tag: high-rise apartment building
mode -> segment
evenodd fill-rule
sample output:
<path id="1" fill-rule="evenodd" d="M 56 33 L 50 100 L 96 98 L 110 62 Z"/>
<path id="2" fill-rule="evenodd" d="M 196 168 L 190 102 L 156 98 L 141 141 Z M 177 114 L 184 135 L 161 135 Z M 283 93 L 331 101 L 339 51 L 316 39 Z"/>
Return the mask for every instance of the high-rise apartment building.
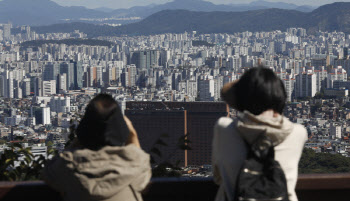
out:
<path id="1" fill-rule="evenodd" d="M 34 95 L 37 96 L 42 96 L 42 92 L 43 86 L 42 78 L 41 77 L 37 77 L 35 78 L 34 79 Z"/>
<path id="2" fill-rule="evenodd" d="M 327 82 L 326 84 L 327 78 L 327 74 L 328 76 L 327 70 L 322 66 L 318 68 L 320 70 L 314 70 L 314 72 L 316 75 L 316 91 L 319 92 L 323 89 L 327 88 Z"/>
<path id="3" fill-rule="evenodd" d="M 135 64 L 137 68 L 148 69 L 152 66 L 157 66 L 159 65 L 160 55 L 159 51 L 155 50 L 148 50 L 144 51 L 141 51 L 133 52 L 131 58 L 130 64 Z"/>
<path id="4" fill-rule="evenodd" d="M 97 66 L 96 69 L 96 77 L 97 85 L 98 87 L 102 87 L 104 85 L 103 72 L 103 67 L 101 66 Z"/>
<path id="5" fill-rule="evenodd" d="M 3 35 L 3 30 L 0 29 L 0 42 L 2 42 L 4 40 Z"/>
<path id="6" fill-rule="evenodd" d="M 107 80 L 106 80 L 109 84 L 113 82 L 116 82 L 116 67 L 110 66 L 107 68 Z"/>
<path id="7" fill-rule="evenodd" d="M 44 66 L 43 77 L 43 81 L 57 80 L 57 77 L 60 73 L 60 65 L 57 63 L 50 62 Z"/>
<path id="8" fill-rule="evenodd" d="M 316 75 L 310 71 L 306 72 L 299 73 L 296 77 L 296 83 L 295 96 L 298 97 L 314 97 L 317 91 L 316 79 Z"/>
<path id="9" fill-rule="evenodd" d="M 55 97 L 51 97 L 50 104 L 50 109 L 52 112 L 61 113 L 65 113 L 70 112 L 70 97 L 61 97 L 53 96 Z"/>
<path id="10" fill-rule="evenodd" d="M 57 88 L 59 93 L 60 90 L 64 91 L 67 91 L 67 74 L 65 73 L 58 75 L 58 81 Z"/>
<path id="11" fill-rule="evenodd" d="M 334 62 L 334 66 L 343 66 L 341 67 L 347 71 L 345 72 L 350 72 L 350 59 L 348 58 L 346 59 L 336 59 Z"/>
<path id="12" fill-rule="evenodd" d="M 78 90 L 82 88 L 83 86 L 83 71 L 82 62 L 80 61 L 76 61 L 78 62 L 73 62 L 74 66 L 74 86 L 75 90 Z"/>
<path id="13" fill-rule="evenodd" d="M 242 68 L 242 64 L 241 59 L 239 56 L 235 55 L 230 57 L 229 56 L 228 66 L 229 70 L 234 72 L 238 72 L 237 71 L 241 66 Z"/>
<path id="14" fill-rule="evenodd" d="M 45 125 L 50 125 L 51 123 L 51 119 L 50 108 L 48 107 L 43 107 L 42 110 L 42 124 Z"/>
<path id="15" fill-rule="evenodd" d="M 3 36 L 4 40 L 10 40 L 11 36 L 11 29 L 12 25 L 10 24 L 4 24 L 3 27 Z"/>
<path id="16" fill-rule="evenodd" d="M 5 97 L 5 85 L 6 87 L 5 82 L 6 81 L 5 76 L 4 77 L 2 73 L 0 76 L 0 97 Z"/>
<path id="17" fill-rule="evenodd" d="M 342 127 L 333 123 L 332 123 L 330 127 L 330 135 L 334 137 L 339 139 L 342 138 Z"/>
<path id="18" fill-rule="evenodd" d="M 60 68 L 60 74 L 66 73 L 66 78 L 67 90 L 73 90 L 75 89 L 75 85 L 74 78 L 75 80 L 74 67 L 74 63 L 67 62 L 61 63 Z"/>
<path id="19" fill-rule="evenodd" d="M 343 57 L 344 59 L 348 59 L 349 53 L 349 47 L 344 47 L 343 50 Z"/>
<path id="20" fill-rule="evenodd" d="M 187 80 L 186 83 L 186 88 L 187 88 L 186 93 L 190 98 L 191 96 L 193 101 L 197 98 L 198 94 L 198 85 L 197 81 L 191 80 Z"/>
<path id="21" fill-rule="evenodd" d="M 56 80 L 51 80 L 49 81 L 43 81 L 42 83 L 43 89 L 42 87 L 43 93 L 42 91 L 42 96 L 50 96 L 56 94 Z"/>
<path id="22" fill-rule="evenodd" d="M 2 75 L 3 91 L 3 96 L 6 98 L 14 98 L 14 83 L 13 72 L 11 71 L 5 70 Z"/>
<path id="23" fill-rule="evenodd" d="M 288 74 L 285 79 L 282 79 L 282 80 L 284 84 L 287 96 L 287 101 L 291 102 L 292 100 L 295 87 L 295 79 L 291 78 L 290 74 L 289 76 Z"/>
<path id="24" fill-rule="evenodd" d="M 20 99 L 24 97 L 23 96 L 21 82 L 17 80 L 14 80 L 14 90 L 13 88 L 14 92 L 14 98 Z"/>
<path id="25" fill-rule="evenodd" d="M 199 80 L 198 83 L 199 100 L 202 101 L 214 101 L 215 93 L 215 84 L 213 79 L 212 76 L 208 76 Z"/>
<path id="26" fill-rule="evenodd" d="M 122 82 L 123 86 L 127 87 L 131 87 L 136 86 L 136 81 L 137 69 L 135 65 L 127 65 L 122 74 Z"/>
<path id="27" fill-rule="evenodd" d="M 343 66 L 339 66 L 336 68 L 332 69 L 330 73 L 328 73 L 327 78 L 327 88 L 333 88 L 333 82 L 336 81 L 347 81 L 347 74 L 346 70 L 341 67 Z"/>
<path id="28" fill-rule="evenodd" d="M 97 85 L 97 68 L 95 67 L 90 67 L 86 70 L 88 71 L 85 73 L 84 83 L 85 81 L 85 87 L 96 87 Z"/>
<path id="29" fill-rule="evenodd" d="M 22 84 L 22 93 L 23 97 L 27 97 L 31 95 L 31 82 L 29 78 L 25 78 L 27 79 L 23 79 Z"/>
<path id="30" fill-rule="evenodd" d="M 217 76 L 214 79 L 214 100 L 217 101 L 221 100 L 221 90 L 223 86 L 223 76 L 219 76 L 221 75 Z"/>

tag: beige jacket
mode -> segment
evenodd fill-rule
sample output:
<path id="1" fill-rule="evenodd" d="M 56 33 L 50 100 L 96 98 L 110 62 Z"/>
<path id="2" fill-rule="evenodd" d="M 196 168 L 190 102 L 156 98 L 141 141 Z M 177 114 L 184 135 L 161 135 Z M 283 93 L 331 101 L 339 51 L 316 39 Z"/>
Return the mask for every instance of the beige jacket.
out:
<path id="1" fill-rule="evenodd" d="M 238 118 L 234 120 L 233 119 L 224 117 L 219 119 L 214 128 L 214 133 L 212 157 L 212 161 L 214 177 L 214 181 L 220 186 L 216 197 L 216 201 L 225 201 L 225 192 L 229 201 L 234 200 L 234 190 L 236 187 L 236 180 L 247 155 L 247 149 L 244 141 L 253 142 L 259 134 L 265 131 L 270 138 L 274 140 L 275 148 L 275 158 L 280 164 L 286 176 L 289 198 L 292 201 L 298 201 L 297 197 L 295 193 L 295 188 L 298 175 L 298 165 L 302 152 L 304 144 L 307 139 L 307 134 L 306 130 L 303 126 L 290 122 L 286 117 L 280 116 L 273 118 L 268 118 L 262 115 L 258 116 L 246 112 L 240 113 Z"/>
<path id="2" fill-rule="evenodd" d="M 122 147 L 115 147 L 107 146 L 98 151 L 94 151 L 87 149 L 68 150 L 61 153 L 59 157 L 54 158 L 45 168 L 43 172 L 43 176 L 46 182 L 56 190 L 63 194 L 64 200 L 71 201 L 119 201 L 142 201 L 141 192 L 147 185 L 151 177 L 150 156 L 139 148 L 134 145 L 129 145 Z"/>

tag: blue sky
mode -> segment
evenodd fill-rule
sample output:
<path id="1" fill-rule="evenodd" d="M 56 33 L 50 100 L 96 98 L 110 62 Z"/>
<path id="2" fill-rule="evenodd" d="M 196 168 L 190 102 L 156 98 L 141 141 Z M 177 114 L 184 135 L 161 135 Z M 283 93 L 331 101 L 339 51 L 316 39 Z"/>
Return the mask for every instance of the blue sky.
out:
<path id="1" fill-rule="evenodd" d="M 61 5 L 68 6 L 84 6 L 89 8 L 106 7 L 115 9 L 116 8 L 128 8 L 134 6 L 141 6 L 148 5 L 153 3 L 156 4 L 160 4 L 172 1 L 173 0 L 53 0 Z M 269 0 L 267 1 L 276 2 L 282 2 L 291 3 L 299 5 L 306 5 L 319 6 L 325 4 L 331 3 L 337 1 L 331 0 L 277 0 Z M 247 3 L 252 1 L 254 0 L 206 0 L 217 4 L 222 4 L 243 3 Z M 350 0 L 347 0 L 347 2 L 350 2 Z"/>

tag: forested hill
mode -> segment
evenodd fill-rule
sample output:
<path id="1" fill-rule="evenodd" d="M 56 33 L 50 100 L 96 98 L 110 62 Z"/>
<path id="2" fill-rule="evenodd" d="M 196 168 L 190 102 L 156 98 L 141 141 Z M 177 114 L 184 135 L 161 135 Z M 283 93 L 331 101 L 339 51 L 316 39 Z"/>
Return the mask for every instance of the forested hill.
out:
<path id="1" fill-rule="evenodd" d="M 76 45 L 80 45 L 99 46 L 109 46 L 113 45 L 113 43 L 108 41 L 99 40 L 91 39 L 65 39 L 63 40 L 42 40 L 28 41 L 21 43 L 21 48 L 25 48 L 23 49 L 30 48 L 36 48 L 41 46 L 44 44 L 57 44 Z"/>
<path id="2" fill-rule="evenodd" d="M 249 31 L 260 31 L 285 30 L 291 27 L 301 27 L 306 28 L 310 33 L 318 30 L 325 31 L 342 31 L 350 34 L 350 2 L 343 2 L 341 3 L 335 3 L 323 6 L 309 13 L 301 12 L 293 10 L 275 9 L 269 9 L 240 12 L 199 12 L 183 10 L 167 10 L 156 13 L 139 22 L 125 25 L 118 27 L 102 26 L 83 23 L 60 24 L 40 27 L 33 27 L 33 29 L 39 33 L 62 32 L 73 32 L 76 28 L 85 33 L 90 37 L 103 36 L 134 35 L 145 35 L 167 33 L 182 33 L 186 31 L 196 31 L 200 33 L 231 33 Z"/>

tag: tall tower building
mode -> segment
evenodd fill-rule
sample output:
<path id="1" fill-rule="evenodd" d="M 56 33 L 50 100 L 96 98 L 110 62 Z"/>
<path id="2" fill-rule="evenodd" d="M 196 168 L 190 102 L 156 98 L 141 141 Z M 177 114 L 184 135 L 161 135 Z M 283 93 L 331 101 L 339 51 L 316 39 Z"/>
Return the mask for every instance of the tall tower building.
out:
<path id="1" fill-rule="evenodd" d="M 42 124 L 45 125 L 50 125 L 51 123 L 50 108 L 48 107 L 43 107 L 42 110 Z"/>
<path id="2" fill-rule="evenodd" d="M 78 90 L 82 88 L 83 86 L 83 71 L 82 62 L 80 61 L 76 61 L 78 62 L 73 62 L 74 64 L 74 86 L 76 90 Z"/>
<path id="3" fill-rule="evenodd" d="M 65 62 L 61 64 L 60 68 L 60 72 L 61 74 L 65 73 L 66 75 L 67 90 L 74 90 L 75 88 L 75 84 L 74 80 L 75 76 L 74 71 L 74 63 L 66 62 Z"/>
<path id="4" fill-rule="evenodd" d="M 330 73 L 328 73 L 327 78 L 327 88 L 333 88 L 333 82 L 337 80 L 342 81 L 347 81 L 347 74 L 346 70 L 341 67 L 343 66 L 339 66 L 336 68 L 332 69 Z"/>
<path id="5" fill-rule="evenodd" d="M 218 76 L 214 78 L 214 100 L 217 101 L 221 100 L 221 90 L 223 86 L 223 76 Z"/>
<path id="6" fill-rule="evenodd" d="M 292 79 L 290 75 L 287 75 L 285 79 L 282 79 L 283 83 L 284 83 L 285 89 L 287 96 L 287 101 L 291 102 L 292 101 L 293 93 L 295 89 L 295 79 Z"/>
<path id="7" fill-rule="evenodd" d="M 157 66 L 159 65 L 160 55 L 159 51 L 155 50 L 148 50 L 146 51 L 142 51 L 134 52 L 131 57 L 131 64 L 135 64 L 137 68 L 141 68 L 144 69 L 144 68 L 148 69 L 152 66 Z"/>
<path id="8" fill-rule="evenodd" d="M 42 82 L 43 88 L 43 90 L 42 95 L 45 96 L 50 96 L 56 94 L 56 80 L 52 80 L 48 81 L 44 81 Z"/>
<path id="9" fill-rule="evenodd" d="M 67 91 L 67 75 L 68 74 L 64 73 L 60 75 L 58 75 L 58 91 L 62 90 L 63 91 Z"/>
<path id="10" fill-rule="evenodd" d="M 4 24 L 3 27 L 3 36 L 4 40 L 10 40 L 11 36 L 11 29 L 12 25 L 10 24 Z"/>
<path id="11" fill-rule="evenodd" d="M 206 78 L 199 80 L 198 88 L 199 94 L 199 100 L 202 101 L 214 101 L 215 93 L 215 85 L 214 81 L 211 77 L 207 77 L 209 78 Z"/>
<path id="12" fill-rule="evenodd" d="M 4 40 L 3 35 L 3 30 L 0 29 L 0 42 Z"/>
<path id="13" fill-rule="evenodd" d="M 4 86 L 4 94 L 3 94 L 5 98 L 14 98 L 14 84 L 13 73 L 14 72 L 10 71 L 7 70 L 3 72 Z"/>
<path id="14" fill-rule="evenodd" d="M 333 122 L 330 127 L 330 135 L 335 137 L 336 138 L 340 139 L 341 137 L 342 139 L 342 127 L 338 125 L 335 125 Z"/>
<path id="15" fill-rule="evenodd" d="M 308 72 L 304 72 L 299 74 L 296 76 L 296 97 L 314 97 L 317 91 L 316 79 L 316 75 L 313 73 Z"/>
<path id="16" fill-rule="evenodd" d="M 104 85 L 103 72 L 103 67 L 101 66 L 97 66 L 96 69 L 96 75 L 97 87 L 102 87 Z"/>
<path id="17" fill-rule="evenodd" d="M 344 59 L 348 59 L 349 53 L 349 48 L 348 47 L 344 47 L 343 52 L 343 57 Z"/>
<path id="18" fill-rule="evenodd" d="M 61 97 L 53 96 L 55 97 L 51 97 L 50 104 L 50 110 L 57 113 L 63 113 L 70 112 L 70 97 Z"/>
<path id="19" fill-rule="evenodd" d="M 22 93 L 23 97 L 27 97 L 31 95 L 31 87 L 30 85 L 31 83 L 29 78 L 25 78 L 27 79 L 23 79 L 22 84 Z"/>
<path id="20" fill-rule="evenodd" d="M 61 74 L 60 73 L 60 65 L 57 63 L 56 63 L 51 62 L 46 65 L 45 64 L 43 75 L 43 81 L 57 80 L 55 79 L 57 79 L 57 75 Z"/>
<path id="21" fill-rule="evenodd" d="M 35 79 L 34 77 L 34 95 L 37 96 L 42 96 L 42 86 L 43 88 L 42 83 L 42 79 L 40 77 L 36 77 Z"/>
<path id="22" fill-rule="evenodd" d="M 5 89 L 6 83 L 5 85 L 6 80 L 5 76 L 2 74 L 0 74 L 0 97 L 5 97 Z"/>
<path id="23" fill-rule="evenodd" d="M 123 86 L 127 87 L 131 87 L 136 86 L 136 78 L 137 70 L 135 65 L 128 65 L 124 70 L 124 72 L 122 74 L 122 82 Z"/>

